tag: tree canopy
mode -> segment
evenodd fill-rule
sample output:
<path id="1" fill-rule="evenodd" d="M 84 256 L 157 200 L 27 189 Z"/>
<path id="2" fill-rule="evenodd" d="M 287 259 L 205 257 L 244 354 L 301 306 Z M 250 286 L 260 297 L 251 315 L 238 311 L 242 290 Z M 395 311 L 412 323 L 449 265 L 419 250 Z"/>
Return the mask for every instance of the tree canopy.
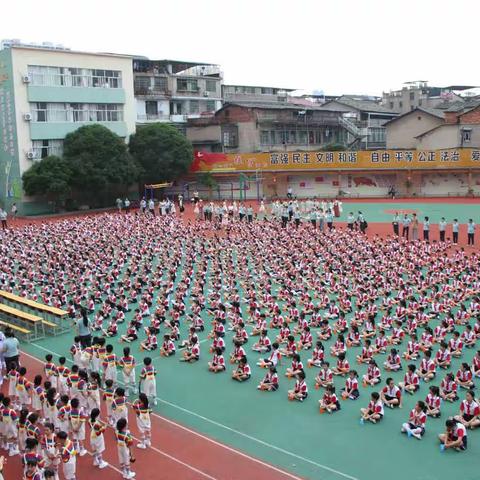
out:
<path id="1" fill-rule="evenodd" d="M 138 127 L 136 133 L 130 137 L 129 148 L 130 152 L 137 162 L 143 169 L 142 175 L 146 181 L 151 182 L 172 181 L 187 173 L 192 162 L 193 158 L 193 148 L 190 141 L 186 137 L 180 133 L 176 127 L 166 124 L 158 123 L 154 123 L 149 125 Z"/>
<path id="2" fill-rule="evenodd" d="M 122 138 L 100 124 L 84 126 L 66 136 L 64 143 L 64 158 L 73 171 L 72 184 L 80 190 L 85 192 L 96 193 L 114 187 L 130 185 L 138 179 L 139 169 L 128 152 L 127 146 Z"/>
<path id="3" fill-rule="evenodd" d="M 54 156 L 48 156 L 39 161 L 34 163 L 22 176 L 24 190 L 27 195 L 45 195 L 53 198 L 57 200 L 66 195 L 70 190 L 70 184 L 72 176 L 72 172 L 69 165 L 64 159 Z"/>

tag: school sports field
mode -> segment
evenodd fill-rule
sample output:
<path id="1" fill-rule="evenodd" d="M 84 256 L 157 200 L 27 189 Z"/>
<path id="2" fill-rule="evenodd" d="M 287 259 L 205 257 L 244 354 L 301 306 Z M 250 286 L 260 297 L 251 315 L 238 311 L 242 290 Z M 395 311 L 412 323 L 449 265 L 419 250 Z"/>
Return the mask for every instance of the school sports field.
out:
<path id="1" fill-rule="evenodd" d="M 255 387 L 266 372 L 255 365 L 262 356 L 249 350 L 255 340 L 252 336 L 246 347 L 253 378 L 243 384 L 231 381 L 229 364 L 226 373 L 215 375 L 208 372 L 206 364 L 209 359 L 207 334 L 211 317 L 203 313 L 207 331 L 199 333 L 202 344 L 202 359 L 194 364 L 179 363 L 180 351 L 173 357 L 161 359 L 157 351 L 151 355 L 158 373 L 157 380 L 158 406 L 153 408 L 158 415 L 153 422 L 153 450 L 139 453 L 134 467 L 140 480 L 159 479 L 281 479 L 362 480 L 379 478 L 420 480 L 460 478 L 464 480 L 478 480 L 480 449 L 480 432 L 469 432 L 469 449 L 463 453 L 449 452 L 441 454 L 436 436 L 444 431 L 444 421 L 449 415 L 458 414 L 459 402 L 442 405 L 442 418 L 427 420 L 427 432 L 421 442 L 400 434 L 400 428 L 417 400 L 424 399 L 429 388 L 423 382 L 416 396 L 405 395 L 403 409 L 387 410 L 383 421 L 376 425 L 359 425 L 359 408 L 367 405 L 372 388 L 361 388 L 361 397 L 356 401 L 343 401 L 341 411 L 332 415 L 318 413 L 318 400 L 324 393 L 313 389 L 315 369 L 308 370 L 309 399 L 302 403 L 287 401 L 287 389 L 293 388 L 294 381 L 283 376 L 291 361 L 285 358 L 279 368 L 280 388 L 274 393 L 259 392 Z M 431 223 L 436 224 L 443 215 L 449 223 L 457 217 L 462 225 L 471 217 L 476 224 L 480 222 L 480 202 L 462 199 L 430 200 L 344 202 L 341 222 L 345 220 L 348 213 L 362 211 L 369 224 L 369 234 L 391 234 L 391 220 L 394 212 L 416 212 L 421 222 L 424 216 L 429 216 Z M 22 362 L 34 373 L 43 366 L 38 360 L 50 351 L 59 356 L 67 354 L 72 342 L 72 333 L 24 344 Z M 114 466 L 101 472 L 104 480 L 119 478 L 115 449 L 111 440 L 105 458 Z M 354 357 L 361 349 L 357 347 L 348 350 L 349 363 L 362 375 L 367 367 L 355 365 Z M 461 361 L 471 363 L 474 351 L 467 350 L 461 360 L 453 360 L 451 371 L 456 372 Z M 78 479 L 87 478 L 96 471 L 92 466 L 79 471 Z M 138 342 L 132 345 L 132 352 L 140 365 L 143 353 L 138 352 Z M 335 359 L 328 353 L 334 337 L 325 344 L 326 358 L 334 365 Z M 465 224 L 460 229 L 460 245 L 466 245 Z M 117 355 L 121 355 L 122 346 L 116 338 L 112 339 Z M 227 332 L 225 359 L 233 347 Z M 397 382 L 403 379 L 405 370 L 391 375 Z M 337 394 L 344 384 L 344 379 L 336 377 Z M 431 240 L 439 239 L 434 226 L 431 230 Z M 183 324 L 181 329 L 182 339 L 187 337 L 187 327 Z M 119 326 L 122 334 L 131 316 L 130 312 L 125 323 Z M 310 351 L 301 353 L 305 364 Z M 443 376 L 441 371 L 433 384 L 438 384 Z M 391 374 L 382 371 L 382 381 Z M 21 478 L 9 475 L 8 466 L 5 478 Z M 383 356 L 377 356 L 379 365 L 384 361 Z M 468 253 L 474 250 L 466 247 Z"/>

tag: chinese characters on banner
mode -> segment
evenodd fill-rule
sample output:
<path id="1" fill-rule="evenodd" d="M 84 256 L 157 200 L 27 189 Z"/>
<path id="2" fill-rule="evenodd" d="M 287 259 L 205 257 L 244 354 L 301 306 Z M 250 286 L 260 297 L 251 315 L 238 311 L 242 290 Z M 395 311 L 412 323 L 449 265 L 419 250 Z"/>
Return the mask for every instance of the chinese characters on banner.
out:
<path id="1" fill-rule="evenodd" d="M 465 149 L 450 149 L 431 151 L 401 150 L 310 152 L 284 152 L 225 154 L 201 152 L 197 152 L 193 166 L 192 171 L 213 171 L 223 169 L 238 171 L 248 171 L 325 170 L 387 170 L 412 169 L 480 168 L 480 149 L 463 148 Z"/>

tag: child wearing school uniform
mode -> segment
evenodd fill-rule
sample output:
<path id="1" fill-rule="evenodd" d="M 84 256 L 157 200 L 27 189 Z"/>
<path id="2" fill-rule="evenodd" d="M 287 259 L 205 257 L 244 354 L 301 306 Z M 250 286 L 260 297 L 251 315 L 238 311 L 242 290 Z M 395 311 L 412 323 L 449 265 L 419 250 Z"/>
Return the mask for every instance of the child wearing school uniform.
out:
<path id="1" fill-rule="evenodd" d="M 312 354 L 311 358 L 307 360 L 307 365 L 309 368 L 316 367 L 321 367 L 321 365 L 324 360 L 324 348 L 322 342 L 318 340 L 312 352 Z"/>
<path id="2" fill-rule="evenodd" d="M 44 371 L 46 379 L 46 381 L 50 382 L 52 388 L 57 388 L 58 378 L 58 372 L 57 367 L 53 361 L 53 355 L 48 353 L 45 357 L 46 362 L 44 365 Z"/>
<path id="3" fill-rule="evenodd" d="M 401 391 L 399 387 L 395 385 L 393 378 L 387 378 L 386 385 L 382 390 L 380 394 L 381 399 L 384 405 L 388 406 L 390 409 L 395 407 L 402 408 L 402 396 Z"/>
<path id="4" fill-rule="evenodd" d="M 193 363 L 199 360 L 200 356 L 200 347 L 199 342 L 197 336 L 192 336 L 188 345 L 183 353 L 183 358 L 179 361 L 184 362 Z"/>
<path id="5" fill-rule="evenodd" d="M 305 373 L 302 371 L 297 374 L 297 379 L 293 390 L 288 390 L 288 399 L 293 402 L 294 400 L 302 402 L 308 397 L 308 387 L 305 380 Z"/>
<path id="6" fill-rule="evenodd" d="M 58 376 L 58 392 L 61 396 L 69 393 L 69 389 L 67 383 L 69 377 L 71 372 L 69 368 L 65 364 L 67 359 L 63 356 L 59 358 L 59 364 L 57 368 Z"/>
<path id="7" fill-rule="evenodd" d="M 364 374 L 362 378 L 362 382 L 364 387 L 369 386 L 373 386 L 377 384 L 381 381 L 381 372 L 377 365 L 375 360 L 371 359 L 368 365 L 366 374 Z"/>
<path id="8" fill-rule="evenodd" d="M 368 421 L 375 424 L 383 419 L 384 413 L 383 403 L 378 392 L 372 392 L 371 396 L 371 400 L 366 408 L 361 408 L 361 423 Z"/>
<path id="9" fill-rule="evenodd" d="M 136 421 L 138 430 L 141 434 L 142 440 L 137 446 L 138 448 L 143 449 L 151 446 L 151 410 L 149 406 L 149 402 L 148 398 L 145 394 L 141 393 L 138 399 L 134 402 L 132 406 L 136 416 Z"/>
<path id="10" fill-rule="evenodd" d="M 18 416 L 16 411 L 11 406 L 11 399 L 7 396 L 2 399 L 2 406 L 0 410 L 1 423 L 1 431 L 5 449 L 9 451 L 9 456 L 13 456 L 19 454 L 17 439 L 18 437 Z"/>
<path id="11" fill-rule="evenodd" d="M 112 405 L 114 398 L 114 389 L 112 380 L 107 380 L 105 383 L 105 387 L 103 393 L 103 399 L 105 403 L 108 423 L 112 426 L 114 426 L 114 418 L 113 414 Z"/>
<path id="12" fill-rule="evenodd" d="M 120 467 L 122 471 L 124 479 L 131 479 L 135 477 L 135 473 L 130 468 L 131 463 L 135 460 L 130 449 L 133 443 L 132 437 L 127 428 L 127 422 L 125 418 L 121 418 L 117 421 L 115 433 L 117 445 L 117 449 Z"/>
<path id="13" fill-rule="evenodd" d="M 117 387 L 114 393 L 114 397 L 111 406 L 113 418 L 115 424 L 120 418 L 125 418 L 128 422 L 128 417 L 127 400 L 125 396 L 125 390 L 121 387 Z"/>
<path id="14" fill-rule="evenodd" d="M 221 348 L 216 348 L 215 352 L 210 362 L 208 362 L 208 369 L 209 371 L 214 373 L 218 373 L 222 372 L 226 370 L 225 361 L 222 352 Z"/>
<path id="15" fill-rule="evenodd" d="M 56 404 L 57 410 L 57 417 L 55 421 L 54 420 L 55 426 L 57 431 L 63 431 L 68 432 L 69 428 L 69 413 L 71 409 L 70 400 L 68 395 L 62 395 L 59 399 Z"/>
<path id="16" fill-rule="evenodd" d="M 58 479 L 58 469 L 60 462 L 58 456 L 57 441 L 55 433 L 55 428 L 53 423 L 48 422 L 44 424 L 44 431 L 43 435 L 41 439 L 41 445 L 45 462 L 46 467 L 53 470 Z"/>
<path id="17" fill-rule="evenodd" d="M 17 388 L 16 388 L 19 375 L 19 374 L 16 368 L 12 368 L 8 373 L 7 375 L 8 383 L 8 396 L 11 400 L 14 407 L 20 404 L 18 402 Z"/>
<path id="18" fill-rule="evenodd" d="M 32 387 L 31 383 L 26 377 L 27 369 L 24 367 L 20 367 L 18 371 L 18 377 L 16 381 L 16 397 L 17 395 L 19 405 L 23 408 L 27 408 L 31 403 L 31 399 L 30 395 Z"/>
<path id="19" fill-rule="evenodd" d="M 270 366 L 268 371 L 260 383 L 257 387 L 258 390 L 269 391 L 274 391 L 278 390 L 279 383 L 278 382 L 278 376 L 276 368 L 274 365 Z"/>
<path id="20" fill-rule="evenodd" d="M 323 398 L 319 400 L 319 404 L 320 414 L 325 412 L 331 413 L 340 410 L 341 406 L 339 401 L 335 393 L 335 388 L 332 384 L 326 387 L 325 392 Z"/>
<path id="21" fill-rule="evenodd" d="M 152 351 L 157 349 L 158 347 L 158 342 L 156 334 L 154 330 L 150 326 L 147 330 L 147 337 L 142 343 L 141 341 L 140 350 Z"/>
<path id="22" fill-rule="evenodd" d="M 135 371 L 136 361 L 134 357 L 130 353 L 130 348 L 126 346 L 123 350 L 123 357 L 119 360 L 118 364 L 122 370 L 123 381 L 125 388 L 125 395 L 128 397 L 130 394 L 130 388 L 134 391 L 135 385 Z"/>
<path id="23" fill-rule="evenodd" d="M 440 395 L 443 400 L 451 402 L 458 400 L 458 396 L 457 392 L 458 388 L 453 372 L 448 372 L 442 381 L 440 387 Z"/>
<path id="24" fill-rule="evenodd" d="M 420 440 L 425 432 L 425 426 L 427 417 L 426 412 L 426 404 L 422 401 L 418 401 L 415 406 L 411 411 L 409 415 L 409 420 L 402 425 L 401 432 L 406 433 L 409 437 L 412 436 Z"/>
<path id="25" fill-rule="evenodd" d="M 358 384 L 359 386 L 358 379 L 358 374 L 356 370 L 350 370 L 349 374 L 342 392 L 342 397 L 345 401 L 347 399 L 354 400 L 358 399 L 359 395 Z"/>
<path id="26" fill-rule="evenodd" d="M 425 401 L 426 409 L 426 414 L 434 418 L 437 418 L 441 416 L 441 402 L 440 391 L 437 386 L 431 385 L 429 388 L 429 392 L 426 397 Z"/>
<path id="27" fill-rule="evenodd" d="M 106 354 L 103 360 L 102 365 L 104 372 L 104 380 L 112 380 L 114 386 L 117 382 L 117 358 L 113 350 L 113 345 L 109 344 L 106 347 Z"/>
<path id="28" fill-rule="evenodd" d="M 232 379 L 237 381 L 239 382 L 243 382 L 249 379 L 250 379 L 251 374 L 251 370 L 249 364 L 248 366 L 247 357 L 245 356 L 240 359 L 240 360 L 237 367 L 232 374 Z"/>
<path id="29" fill-rule="evenodd" d="M 399 387 L 403 390 L 412 395 L 419 389 L 419 385 L 420 381 L 418 376 L 416 372 L 416 366 L 413 364 L 409 364 L 407 367 L 407 371 L 404 377 L 404 381 L 399 383 Z"/>
<path id="30" fill-rule="evenodd" d="M 174 342 L 171 339 L 169 334 L 165 334 L 167 335 L 164 335 L 164 340 L 161 348 L 160 349 L 160 355 L 165 357 L 169 357 L 170 356 L 175 355 L 176 350 Z"/>
<path id="31" fill-rule="evenodd" d="M 100 411 L 98 408 L 94 408 L 90 413 L 90 416 L 88 421 L 90 428 L 90 446 L 92 451 L 93 461 L 93 465 L 99 467 L 97 468 L 102 469 L 110 465 L 105 461 L 103 459 L 103 453 L 105 449 L 104 433 L 107 427 L 105 423 L 100 420 Z"/>
<path id="32" fill-rule="evenodd" d="M 324 361 L 318 374 L 315 378 L 315 389 L 319 389 L 321 387 L 325 388 L 330 385 L 333 385 L 333 373 L 331 369 L 330 370 L 330 365 L 328 361 Z"/>
<path id="33" fill-rule="evenodd" d="M 68 414 L 69 426 L 69 430 L 75 449 L 79 454 L 80 456 L 84 456 L 87 452 L 84 447 L 85 435 L 85 425 L 87 418 L 87 416 L 84 410 L 81 406 L 78 398 L 72 398 L 70 402 L 71 408 Z"/>
<path id="34" fill-rule="evenodd" d="M 68 438 L 68 434 L 63 431 L 57 432 L 57 438 L 59 446 L 59 457 L 61 461 L 63 473 L 65 480 L 76 480 L 76 457 L 77 453 L 74 446 L 73 442 Z"/>
<path id="35" fill-rule="evenodd" d="M 148 397 L 149 401 L 153 400 L 153 404 L 157 406 L 156 391 L 156 372 L 155 368 L 152 364 L 152 361 L 150 357 L 145 357 L 143 361 L 144 365 L 140 374 L 140 387 L 141 393 L 143 393 Z"/>

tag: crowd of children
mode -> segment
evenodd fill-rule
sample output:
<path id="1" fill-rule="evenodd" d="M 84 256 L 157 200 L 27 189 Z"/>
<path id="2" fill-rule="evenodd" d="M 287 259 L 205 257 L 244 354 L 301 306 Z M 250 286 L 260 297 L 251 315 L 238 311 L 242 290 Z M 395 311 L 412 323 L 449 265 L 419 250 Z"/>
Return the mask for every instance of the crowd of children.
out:
<path id="1" fill-rule="evenodd" d="M 48 357 L 43 377 L 29 378 L 23 367 L 7 374 L 10 389 L 4 399 L 18 435 L 3 438 L 12 455 L 27 450 L 26 439 L 38 436 L 35 452 L 49 452 L 42 444 L 43 437 L 54 436 L 56 453 L 42 456 L 60 459 L 67 479 L 75 478 L 69 473 L 77 454 L 82 455 L 88 430 L 96 464 L 103 467 L 104 425 L 115 426 L 121 467 L 125 478 L 132 478 L 127 452 L 132 443 L 125 420 L 126 400 L 136 384 L 133 348 L 171 358 L 181 348 L 180 362 L 202 362 L 200 332 L 208 331 L 210 359 L 205 361 L 205 369 L 220 375 L 228 370 L 228 360 L 233 366 L 231 379 L 246 384 L 253 376 L 247 353 L 250 349 L 258 367 L 267 369 L 257 388 L 267 392 L 278 392 L 283 372 L 292 384 L 286 398 L 303 402 L 309 397 L 309 387 L 323 390 L 319 399 L 320 412 L 341 412 L 343 401 L 371 398 L 361 410 L 361 422 L 379 423 L 388 408 L 401 408 L 404 394 L 420 397 L 400 431 L 421 439 L 428 418 L 439 418 L 443 401 L 458 401 L 460 388 L 466 391 L 457 416 L 448 419 L 440 440 L 444 448 L 466 448 L 466 431 L 480 425 L 480 411 L 472 389 L 480 371 L 480 352 L 469 362 L 464 361 L 466 350 L 474 348 L 480 335 L 480 263 L 478 254 L 452 250 L 451 242 L 411 242 L 399 237 L 369 239 L 354 229 L 331 228 L 320 234 L 310 223 L 283 227 L 276 222 L 228 221 L 225 229 L 213 233 L 207 223 L 182 221 L 176 218 L 110 214 L 6 231 L 0 252 L 6 260 L 0 272 L 0 288 L 68 310 L 73 320 L 86 308 L 97 335 L 90 346 L 82 346 L 78 338 L 71 349 L 73 367 Z M 140 376 L 143 394 L 134 405 L 138 420 L 148 425 L 149 404 L 156 402 L 155 367 L 147 357 Z M 121 358 L 114 355 L 113 338 L 127 345 Z M 397 385 L 389 375 L 405 370 L 404 381 Z M 106 422 L 100 420 L 102 398 L 106 406 Z M 37 425 L 39 411 L 46 420 L 41 430 Z M 149 446 L 149 430 L 145 428 L 144 447 Z M 122 379 L 120 387 L 117 378 L 119 368 Z M 451 366 L 460 360 L 458 371 Z"/>
<path id="2" fill-rule="evenodd" d="M 0 448 L 6 451 L 10 457 L 19 455 L 22 460 L 25 479 L 59 478 L 60 470 L 66 480 L 75 480 L 77 456 L 82 457 L 86 454 L 89 445 L 94 466 L 103 469 L 109 465 L 103 458 L 105 447 L 104 433 L 110 427 L 114 432 L 117 445 L 119 464 L 124 478 L 134 478 L 135 474 L 129 467 L 133 458 L 132 439 L 128 427 L 128 408 L 132 408 L 136 418 L 137 427 L 142 436 L 137 448 L 144 449 L 151 446 L 151 403 L 155 398 L 155 371 L 150 357 L 145 357 L 139 377 L 139 397 L 128 407 L 129 388 L 135 388 L 134 366 L 136 362 L 128 347 L 124 348 L 122 357 L 117 359 L 112 353 L 112 344 L 105 345 L 104 339 L 94 339 L 93 346 L 82 349 L 83 369 L 76 363 L 68 367 L 66 357 L 60 357 L 56 363 L 51 353 L 46 355 L 42 374 L 35 375 L 31 380 L 25 367 L 13 368 L 6 373 L 8 388 L 6 394 L 0 392 Z M 79 343 L 75 342 L 71 350 L 73 361 L 78 360 Z M 121 369 L 124 382 L 121 387 L 116 377 L 117 366 Z M 96 371 L 94 358 L 98 358 L 100 367 Z M 90 357 L 88 362 L 84 357 L 87 353 Z M 110 368 L 113 360 L 115 372 Z M 102 406 L 106 417 L 102 419 Z"/>

